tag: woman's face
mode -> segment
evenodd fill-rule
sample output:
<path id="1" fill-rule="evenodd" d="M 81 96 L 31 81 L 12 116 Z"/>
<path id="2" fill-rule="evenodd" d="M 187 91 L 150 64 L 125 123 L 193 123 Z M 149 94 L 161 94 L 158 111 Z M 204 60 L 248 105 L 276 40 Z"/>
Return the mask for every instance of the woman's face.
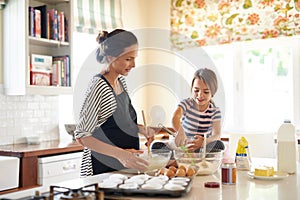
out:
<path id="1" fill-rule="evenodd" d="M 131 69 L 135 67 L 135 60 L 137 56 L 138 52 L 138 45 L 132 45 L 132 46 L 125 48 L 124 53 L 117 57 L 111 57 L 109 58 L 110 64 L 110 69 L 118 74 L 120 74 L 126 76 L 131 70 Z"/>
<path id="2" fill-rule="evenodd" d="M 197 78 L 194 81 L 192 88 L 192 92 L 193 96 L 194 99 L 197 104 L 200 111 L 205 111 L 208 106 L 210 101 L 212 97 L 211 92 L 207 85 L 204 81 Z"/>

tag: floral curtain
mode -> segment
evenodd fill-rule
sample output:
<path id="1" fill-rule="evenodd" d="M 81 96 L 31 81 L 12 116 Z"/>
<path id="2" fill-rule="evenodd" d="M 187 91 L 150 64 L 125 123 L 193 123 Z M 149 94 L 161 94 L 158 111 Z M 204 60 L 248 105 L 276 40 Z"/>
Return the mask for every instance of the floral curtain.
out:
<path id="1" fill-rule="evenodd" d="M 223 44 L 238 41 L 244 41 L 258 39 L 274 38 L 284 36 L 289 36 L 300 35 L 300 0 L 172 0 L 171 11 L 171 40 L 174 49 L 182 49 L 190 47 Z"/>

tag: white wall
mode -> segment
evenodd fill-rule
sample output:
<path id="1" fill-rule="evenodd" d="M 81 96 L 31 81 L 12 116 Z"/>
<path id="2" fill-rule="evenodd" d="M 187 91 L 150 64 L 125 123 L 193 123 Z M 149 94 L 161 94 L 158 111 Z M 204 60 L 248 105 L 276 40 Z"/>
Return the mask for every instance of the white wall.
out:
<path id="1" fill-rule="evenodd" d="M 170 53 L 170 45 L 169 41 L 170 29 L 170 0 L 130 0 L 131 5 L 125 0 L 122 1 L 123 11 L 124 27 L 126 29 L 135 30 L 138 34 L 142 33 L 139 39 L 141 50 L 138 57 L 137 69 L 132 72 L 128 77 L 128 84 L 132 101 L 136 109 L 138 116 L 138 123 L 143 123 L 141 114 L 141 110 L 145 111 L 147 123 L 155 127 L 159 122 L 169 126 L 171 125 L 171 117 L 175 109 L 178 102 L 176 95 L 167 83 L 174 83 L 173 77 L 167 76 L 171 74 L 166 73 L 162 79 L 166 79 L 162 82 L 158 81 L 153 78 L 158 75 L 163 75 L 157 70 L 161 65 L 165 70 L 169 69 L 174 70 L 174 63 L 175 61 L 174 54 Z M 143 84 L 139 85 L 135 82 L 137 76 L 142 76 L 143 81 L 139 82 Z"/>
<path id="2" fill-rule="evenodd" d="M 3 27 L 2 29 L 3 25 L 3 12 L 4 11 L 0 10 L 0 28 L 1 26 L 0 31 L 0 84 L 4 83 L 3 82 L 3 47 L 2 49 L 3 45 Z"/>
<path id="3" fill-rule="evenodd" d="M 3 92 L 3 55 L 2 35 L 3 25 L 2 12 L 0 9 L 0 83 L 0 135 L 1 139 L 0 144 L 13 144 L 25 142 L 25 136 L 37 134 L 44 140 L 56 140 L 63 136 L 63 140 L 72 139 L 63 131 L 63 124 L 73 122 L 72 101 L 72 97 L 68 96 L 41 96 L 37 95 L 31 96 L 27 95 L 23 96 L 6 96 Z M 129 30 L 140 29 L 148 27 L 153 27 L 164 28 L 169 27 L 169 4 L 170 0 L 128 0 L 122 0 L 122 9 L 124 28 Z M 147 108 L 143 104 L 144 100 L 144 94 L 148 92 L 142 90 L 143 95 L 137 98 L 138 104 L 143 105 L 142 108 Z M 148 59 L 147 51 L 144 51 L 139 57 L 140 61 L 144 62 Z M 59 126 L 64 133 L 59 134 Z M 149 93 L 152 93 L 150 89 Z"/>

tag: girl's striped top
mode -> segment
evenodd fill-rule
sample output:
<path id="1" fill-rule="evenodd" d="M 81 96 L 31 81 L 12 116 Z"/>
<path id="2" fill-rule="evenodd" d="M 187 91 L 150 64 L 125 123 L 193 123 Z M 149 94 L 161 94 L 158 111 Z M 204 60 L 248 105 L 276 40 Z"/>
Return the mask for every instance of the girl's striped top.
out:
<path id="1" fill-rule="evenodd" d="M 207 109 L 203 112 L 199 111 L 197 107 L 194 105 L 196 104 L 192 98 L 188 98 L 181 101 L 178 106 L 180 106 L 181 107 L 183 111 L 183 115 L 181 119 L 181 123 L 184 129 L 187 136 L 192 135 L 198 134 L 203 135 L 206 133 L 208 138 L 212 133 L 212 122 L 221 120 L 221 112 L 218 107 L 215 107 L 211 102 L 209 105 Z"/>
<path id="2" fill-rule="evenodd" d="M 102 125 L 113 114 L 117 107 L 116 100 L 112 88 L 107 83 L 104 79 L 98 76 L 94 76 L 90 82 L 87 90 L 86 91 L 84 102 L 81 110 L 75 133 L 75 138 L 79 139 L 86 136 L 91 136 L 94 129 Z M 91 150 L 85 147 L 84 150 L 83 157 L 81 165 L 81 176 L 89 176 L 93 175 L 92 166 L 91 154 Z M 120 76 L 119 79 L 123 85 L 126 90 L 122 92 L 128 92 L 124 76 Z"/>

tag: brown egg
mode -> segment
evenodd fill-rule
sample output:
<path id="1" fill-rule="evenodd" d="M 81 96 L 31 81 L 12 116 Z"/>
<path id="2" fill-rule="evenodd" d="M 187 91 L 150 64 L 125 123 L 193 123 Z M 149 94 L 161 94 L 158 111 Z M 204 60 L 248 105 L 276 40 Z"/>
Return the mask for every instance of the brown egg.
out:
<path id="1" fill-rule="evenodd" d="M 186 175 L 186 171 L 184 169 L 180 168 L 178 169 L 177 170 L 175 176 L 180 177 L 185 177 Z"/>
<path id="2" fill-rule="evenodd" d="M 173 166 L 172 166 L 171 167 L 170 165 L 169 170 L 172 170 L 175 174 L 177 170 L 177 168 Z"/>
<path id="3" fill-rule="evenodd" d="M 169 176 L 167 177 L 171 178 L 175 176 L 175 172 L 173 170 L 169 169 L 165 172 L 165 174 L 163 175 Z"/>
<path id="4" fill-rule="evenodd" d="M 195 168 L 189 167 L 186 172 L 186 176 L 192 176 L 197 172 L 193 169 Z"/>
<path id="5" fill-rule="evenodd" d="M 158 174 L 163 175 L 165 174 L 168 169 L 166 168 L 161 168 L 158 172 Z"/>
<path id="6" fill-rule="evenodd" d="M 177 168 L 180 169 L 184 169 L 182 170 L 186 171 L 186 167 L 183 165 L 181 165 Z"/>

